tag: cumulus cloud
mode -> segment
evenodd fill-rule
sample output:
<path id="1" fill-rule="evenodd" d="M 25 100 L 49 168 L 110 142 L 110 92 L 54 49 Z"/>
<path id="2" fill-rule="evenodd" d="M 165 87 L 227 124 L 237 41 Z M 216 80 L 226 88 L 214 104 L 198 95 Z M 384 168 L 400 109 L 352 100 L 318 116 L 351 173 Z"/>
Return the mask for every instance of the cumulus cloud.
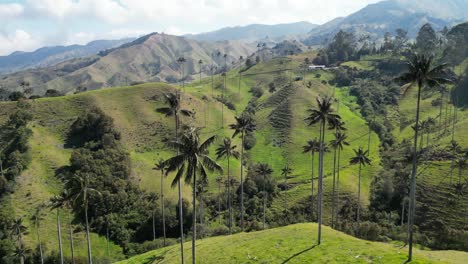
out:
<path id="1" fill-rule="evenodd" d="M 24 9 L 22 5 L 14 3 L 10 3 L 6 4 L 0 4 L 0 18 L 5 19 L 6 19 L 19 16 L 23 13 Z"/>
<path id="2" fill-rule="evenodd" d="M 47 40 L 56 42 L 61 39 L 60 43 L 45 43 L 50 44 L 60 44 L 81 43 L 98 38 L 104 38 L 110 36 L 123 37 L 156 31 L 174 34 L 206 32 L 227 26 L 244 25 L 255 23 L 271 24 L 304 21 L 322 24 L 338 16 L 345 16 L 363 7 L 367 4 L 380 1 L 378 0 L 355 0 L 351 1 L 333 0 L 236 0 L 174 0 L 166 1 L 158 0 L 154 1 L 142 0 L 27 0 L 21 3 L 0 4 L 0 17 L 7 17 L 8 21 L 21 25 L 25 21 L 44 21 L 54 26 L 45 35 L 42 28 L 28 28 L 28 30 Z M 0 43 L 0 50 L 9 50 L 4 43 Z M 9 27 L 10 36 L 17 29 Z M 51 30 L 56 30 L 56 36 L 51 35 Z M 5 31 L 0 24 L 0 31 Z"/>
<path id="3" fill-rule="evenodd" d="M 25 31 L 20 29 L 16 29 L 13 33 L 9 34 L 0 34 L 0 54 L 7 54 L 12 52 L 16 50 L 32 50 L 37 48 L 42 45 L 42 41 L 33 37 L 32 35 Z"/>

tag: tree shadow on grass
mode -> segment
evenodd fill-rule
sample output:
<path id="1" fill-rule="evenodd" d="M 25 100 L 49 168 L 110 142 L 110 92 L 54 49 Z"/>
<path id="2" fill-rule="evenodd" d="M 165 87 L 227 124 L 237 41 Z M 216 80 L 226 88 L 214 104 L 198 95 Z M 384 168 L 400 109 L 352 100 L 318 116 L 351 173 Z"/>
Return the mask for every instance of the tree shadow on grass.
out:
<path id="1" fill-rule="evenodd" d="M 294 254 L 284 261 L 281 263 L 283 264 L 287 263 L 296 257 L 311 250 L 317 246 L 318 245 L 314 245 L 310 247 L 303 250 L 299 252 Z"/>

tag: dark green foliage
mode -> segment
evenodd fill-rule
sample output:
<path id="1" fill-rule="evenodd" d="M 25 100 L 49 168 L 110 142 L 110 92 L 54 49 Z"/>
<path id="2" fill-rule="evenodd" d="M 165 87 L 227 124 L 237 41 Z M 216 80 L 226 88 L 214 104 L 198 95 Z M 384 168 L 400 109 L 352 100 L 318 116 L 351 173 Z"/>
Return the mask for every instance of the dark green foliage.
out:
<path id="1" fill-rule="evenodd" d="M 318 55 L 313 61 L 313 63 L 321 65 L 326 65 L 338 63 L 348 61 L 356 58 L 357 53 L 356 48 L 357 43 L 355 37 L 353 33 L 340 30 L 334 37 L 333 39 L 324 50 L 321 51 Z"/>
<path id="2" fill-rule="evenodd" d="M 103 139 L 103 135 L 109 135 L 117 140 L 121 139 L 120 138 L 120 133 L 114 129 L 112 118 L 106 115 L 99 109 L 93 109 L 82 116 L 78 117 L 76 121 L 72 124 L 67 140 L 67 145 L 70 147 L 82 147 L 86 143 L 95 143 L 99 144 Z"/>
<path id="3" fill-rule="evenodd" d="M 255 86 L 251 88 L 249 92 L 252 93 L 253 96 L 258 98 L 262 96 L 263 94 L 263 90 L 262 88 L 258 86 Z"/>
<path id="4" fill-rule="evenodd" d="M 60 92 L 54 89 L 48 89 L 44 95 L 44 97 L 56 97 L 64 95 Z"/>
<path id="5" fill-rule="evenodd" d="M 435 31 L 429 23 L 428 23 L 424 25 L 423 25 L 418 33 L 416 40 L 415 47 L 417 51 L 421 54 L 433 54 L 436 49 L 437 43 L 437 36 Z"/>
<path id="6" fill-rule="evenodd" d="M 108 227 L 111 239 L 127 250 L 128 243 L 134 241 L 142 241 L 153 238 L 148 233 L 139 233 L 140 229 L 146 228 L 150 223 L 151 212 L 158 205 L 149 202 L 148 195 L 139 189 L 130 179 L 131 165 L 129 156 L 119 141 L 120 135 L 115 129 L 112 119 L 99 110 L 96 109 L 75 120 L 68 135 L 73 139 L 67 142 L 79 142 L 78 148 L 73 151 L 70 160 L 70 165 L 58 171 L 58 175 L 65 183 L 65 187 L 70 193 L 79 188 L 79 182 L 73 179 L 77 177 L 86 177 L 89 181 L 89 187 L 97 191 L 88 194 L 88 217 L 91 221 L 91 227 L 97 232 L 105 235 Z M 85 221 L 83 204 L 78 200 L 73 200 L 72 204 L 76 215 L 83 223 Z"/>
<path id="7" fill-rule="evenodd" d="M 25 93 L 23 93 L 19 91 L 15 91 L 15 92 L 10 93 L 8 97 L 9 100 L 12 101 L 18 101 L 22 99 L 25 99 L 26 98 L 24 94 Z"/>
<path id="8" fill-rule="evenodd" d="M 464 107 L 468 106 L 468 69 L 467 67 L 464 74 L 461 78 L 459 82 L 458 82 L 453 90 L 452 95 L 452 100 L 456 105 L 460 107 Z"/>
<path id="9" fill-rule="evenodd" d="M 31 105 L 25 101 L 19 101 L 16 106 L 16 110 L 10 116 L 6 124 L 3 125 L 0 130 L 0 159 L 2 172 L 5 178 L 1 181 L 6 184 L 5 179 L 8 180 L 14 181 L 17 176 L 25 169 L 29 163 L 31 158 L 28 152 L 29 148 L 28 141 L 32 134 L 32 131 L 27 127 L 28 122 L 32 120 L 32 115 L 30 111 Z"/>

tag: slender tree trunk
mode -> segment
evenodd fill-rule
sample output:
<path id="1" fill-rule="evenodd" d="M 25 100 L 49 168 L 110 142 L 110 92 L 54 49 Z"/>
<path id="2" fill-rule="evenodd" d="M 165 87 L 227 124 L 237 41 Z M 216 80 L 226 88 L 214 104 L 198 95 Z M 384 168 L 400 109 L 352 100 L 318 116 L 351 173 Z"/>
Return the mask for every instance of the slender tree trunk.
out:
<path id="1" fill-rule="evenodd" d="M 184 239 L 184 233 L 183 218 L 182 197 L 182 187 L 180 179 L 178 181 L 178 194 L 179 202 L 178 200 L 179 210 L 179 217 L 180 237 L 180 245 L 181 259 L 181 263 L 183 264 L 185 263 L 184 256 L 184 245 L 183 247 Z M 179 124 L 178 113 L 176 113 L 175 116 L 175 127 L 176 141 L 178 141 L 178 132 Z M 177 147 L 177 155 L 179 154 L 179 150 Z"/>
<path id="2" fill-rule="evenodd" d="M 70 216 L 70 214 L 68 214 L 69 230 L 70 247 L 71 253 L 71 258 L 72 264 L 75 264 L 74 254 L 74 250 L 73 235 L 73 230 L 71 221 Z"/>
<path id="3" fill-rule="evenodd" d="M 371 127 L 369 122 L 368 135 L 368 150 L 367 148 L 368 154 L 370 154 L 370 150 L 371 138 Z"/>
<path id="4" fill-rule="evenodd" d="M 444 134 L 445 134 L 447 130 L 448 114 L 448 108 L 449 102 L 448 99 L 445 105 L 445 112 L 444 127 Z M 449 95 L 447 92 L 447 97 L 449 97 Z"/>
<path id="5" fill-rule="evenodd" d="M 336 172 L 337 154 L 337 148 L 335 145 L 334 152 L 333 170 L 333 174 L 332 193 L 332 213 L 331 217 L 332 217 L 331 223 L 331 227 L 333 228 L 335 227 L 334 223 L 335 209 L 335 197 L 336 179 Z"/>
<path id="6" fill-rule="evenodd" d="M 335 220 L 335 224 L 336 226 L 339 222 L 339 208 L 340 210 L 339 203 L 340 185 L 340 164 L 341 150 L 342 149 L 338 148 L 337 168 L 337 189 L 336 200 L 337 198 L 336 205 L 336 209 L 335 213 L 336 213 Z"/>
<path id="7" fill-rule="evenodd" d="M 56 219 L 57 223 L 58 237 L 59 247 L 60 259 L 60 263 L 63 264 L 64 262 L 63 254 L 62 243 L 61 231 L 60 216 L 60 211 L 57 207 L 57 212 Z"/>
<path id="8" fill-rule="evenodd" d="M 85 205 L 85 216 L 86 232 L 87 242 L 88 260 L 88 264 L 92 264 L 92 259 L 91 244 L 89 228 L 88 215 L 88 205 L 86 200 Z"/>
<path id="9" fill-rule="evenodd" d="M 40 237 L 39 228 L 39 220 L 36 219 L 36 234 L 39 246 L 39 248 L 41 264 L 44 264 L 43 254 L 42 245 Z"/>
<path id="10" fill-rule="evenodd" d="M 108 226 L 109 224 L 107 220 L 106 227 L 106 243 L 107 255 L 109 258 L 110 254 L 110 245 L 109 230 L 109 226 Z"/>
<path id="11" fill-rule="evenodd" d="M 166 232 L 165 215 L 165 202 L 164 189 L 163 185 L 164 183 L 163 178 L 164 180 L 164 170 L 161 170 L 161 206 L 162 216 L 163 234 L 163 242 L 164 248 L 166 245 Z"/>
<path id="12" fill-rule="evenodd" d="M 357 220 L 358 226 L 360 223 L 360 218 L 361 200 L 361 164 L 359 164 L 359 168 L 358 185 L 358 199 L 357 216 Z"/>
<path id="13" fill-rule="evenodd" d="M 314 159 L 315 153 L 313 150 L 311 153 L 312 160 L 311 163 L 311 194 L 312 212 L 312 222 L 313 222 L 315 218 L 314 217 L 314 169 Z"/>
<path id="14" fill-rule="evenodd" d="M 193 218 L 193 223 L 192 246 L 192 264 L 195 264 L 196 262 L 196 243 L 195 245 L 197 233 L 196 224 L 196 173 L 194 170 L 193 179 L 193 206 L 192 210 Z"/>
<path id="15" fill-rule="evenodd" d="M 420 82 L 418 86 L 417 110 L 416 111 L 416 120 L 414 140 L 413 153 L 412 169 L 411 180 L 410 197 L 408 215 L 408 233 L 409 237 L 408 242 L 409 242 L 408 261 L 412 261 L 413 245 L 413 228 L 415 212 L 415 198 L 416 186 L 417 164 L 417 145 L 419 129 L 420 109 L 420 105 L 422 84 Z"/>
<path id="16" fill-rule="evenodd" d="M 241 231 L 244 231 L 244 191 L 243 168 L 243 164 L 244 146 L 244 133 L 242 130 L 241 135 L 241 148 L 240 167 L 240 176 L 241 184 L 240 182 L 241 192 Z"/>
<path id="17" fill-rule="evenodd" d="M 456 98 L 454 103 L 453 104 L 454 111 L 452 126 L 452 141 L 454 141 L 455 137 L 455 127 L 457 120 L 457 114 L 458 116 L 457 109 L 458 99 Z"/>
<path id="18" fill-rule="evenodd" d="M 321 244 L 322 228 L 322 206 L 323 192 L 322 194 L 323 188 L 323 173 L 324 151 L 324 144 L 325 124 L 325 120 L 321 120 L 320 141 L 319 162 L 319 168 L 318 189 L 318 209 L 317 207 L 318 215 L 318 237 L 317 244 L 319 245 Z"/>
<path id="19" fill-rule="evenodd" d="M 228 182 L 228 203 L 229 221 L 228 220 L 229 228 L 229 233 L 231 236 L 232 232 L 232 204 L 231 189 L 231 185 L 230 166 L 230 157 L 228 156 L 227 160 L 227 164 Z"/>
<path id="20" fill-rule="evenodd" d="M 218 214 L 219 222 L 221 225 L 221 182 L 219 182 L 218 185 Z"/>
<path id="21" fill-rule="evenodd" d="M 155 223 L 155 217 L 154 210 L 152 210 L 152 224 L 153 238 L 153 242 L 156 238 Z"/>
<path id="22" fill-rule="evenodd" d="M 266 196 L 265 179 L 265 175 L 263 175 L 263 231 L 265 228 L 265 224 L 266 220 L 265 216 L 266 208 Z"/>
<path id="23" fill-rule="evenodd" d="M 239 72 L 239 76 L 238 91 L 238 96 L 240 100 L 240 95 L 241 81 L 241 72 Z"/>
<path id="24" fill-rule="evenodd" d="M 401 226 L 405 225 L 404 224 L 404 220 L 405 206 L 405 201 L 404 197 L 402 203 L 402 207 L 401 222 Z"/>
<path id="25" fill-rule="evenodd" d="M 442 134 L 442 112 L 443 108 L 444 94 L 445 93 L 441 92 L 440 102 L 439 113 L 439 134 Z"/>

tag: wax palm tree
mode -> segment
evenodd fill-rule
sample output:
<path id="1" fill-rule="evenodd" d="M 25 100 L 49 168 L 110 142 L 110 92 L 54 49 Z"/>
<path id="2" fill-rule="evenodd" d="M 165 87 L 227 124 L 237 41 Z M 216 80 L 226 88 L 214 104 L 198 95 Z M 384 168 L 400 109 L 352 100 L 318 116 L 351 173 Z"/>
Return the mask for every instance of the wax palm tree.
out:
<path id="1" fill-rule="evenodd" d="M 404 83 L 403 88 L 403 95 L 405 95 L 410 88 L 415 85 L 417 86 L 417 95 L 414 139 L 413 154 L 410 194 L 409 212 L 408 216 L 409 220 L 408 223 L 409 243 L 408 261 L 412 261 L 413 237 L 413 228 L 415 212 L 414 204 L 415 205 L 416 180 L 417 170 L 417 152 L 420 117 L 420 109 L 421 93 L 423 88 L 432 88 L 440 86 L 444 84 L 452 82 L 446 71 L 446 64 L 442 64 L 434 67 L 433 57 L 429 56 L 415 54 L 407 63 L 408 71 L 399 77 L 398 81 Z"/>
<path id="2" fill-rule="evenodd" d="M 20 245 L 22 246 L 17 246 L 15 247 L 14 256 L 18 257 L 20 260 L 20 264 L 24 264 L 24 262 L 29 251 L 23 246 L 25 245 Z"/>
<path id="3" fill-rule="evenodd" d="M 292 172 L 293 171 L 293 167 L 292 169 L 287 163 L 282 169 L 281 171 L 281 175 L 284 177 L 285 181 L 285 187 L 286 189 L 287 181 L 289 176 Z M 285 208 L 289 207 L 287 205 L 287 200 L 285 196 Z"/>
<path id="4" fill-rule="evenodd" d="M 177 141 L 179 136 L 180 116 L 192 117 L 195 115 L 192 111 L 181 108 L 181 102 L 180 95 L 177 91 L 177 94 L 171 93 L 165 95 L 165 101 L 168 106 L 166 107 L 157 108 L 156 111 L 163 114 L 167 117 L 174 117 L 175 127 L 175 140 Z M 180 181 L 177 185 L 178 191 L 179 220 L 180 236 L 181 237 L 180 241 L 181 263 L 184 264 L 184 255 L 183 244 L 184 240 L 183 225 L 183 217 L 182 194 L 182 186 Z M 179 149 L 177 149 L 177 154 L 179 153 Z"/>
<path id="5" fill-rule="evenodd" d="M 250 115 L 246 114 L 242 114 L 241 116 L 235 117 L 236 123 L 228 126 L 235 131 L 232 136 L 232 139 L 240 134 L 241 138 L 240 166 L 240 178 L 241 200 L 241 230 L 244 231 L 244 191 L 243 187 L 244 182 L 243 175 L 243 169 L 245 137 L 246 133 L 252 133 L 256 130 L 256 125 L 254 121 Z"/>
<path id="6" fill-rule="evenodd" d="M 180 77 L 182 81 L 182 85 L 183 89 L 185 87 L 184 72 L 184 65 L 186 61 L 186 59 L 182 56 L 177 59 L 177 62 L 180 66 Z"/>
<path id="7" fill-rule="evenodd" d="M 358 225 L 360 222 L 360 216 L 361 202 L 360 198 L 361 194 L 361 178 L 362 166 L 370 165 L 371 161 L 368 157 L 368 151 L 364 151 L 362 147 L 358 147 L 360 148 L 358 150 L 354 150 L 355 154 L 355 156 L 350 159 L 350 164 L 354 165 L 357 164 L 359 165 L 358 186 L 358 201 L 357 214 L 356 218 Z"/>
<path id="8" fill-rule="evenodd" d="M 71 199 L 76 208 L 76 205 L 84 209 L 85 217 L 86 234 L 87 242 L 87 247 L 88 263 L 92 264 L 92 258 L 91 241 L 90 237 L 88 212 L 89 202 L 89 196 L 94 195 L 101 196 L 101 193 L 91 187 L 90 182 L 90 174 L 83 174 L 81 175 L 75 175 L 71 180 L 70 185 L 71 189 L 69 199 Z"/>
<path id="9" fill-rule="evenodd" d="M 217 178 L 216 176 L 216 182 L 218 186 L 218 211 L 219 223 L 221 223 L 221 187 L 223 182 L 223 178 L 222 176 L 218 176 Z"/>
<path id="10" fill-rule="evenodd" d="M 165 247 L 166 245 L 166 234 L 165 215 L 165 205 L 164 186 L 164 174 L 165 170 L 164 161 L 163 159 L 159 159 L 159 160 L 156 164 L 154 169 L 160 171 L 160 183 L 161 187 L 160 188 L 161 208 L 162 219 L 163 231 L 163 243 Z M 153 224 L 154 226 L 154 222 L 153 220 Z"/>
<path id="11" fill-rule="evenodd" d="M 333 229 L 334 225 L 334 219 L 335 213 L 334 215 L 335 207 L 335 201 L 336 181 L 336 175 L 337 161 L 337 157 L 338 147 L 336 139 L 336 133 L 343 130 L 346 130 L 345 126 L 344 128 L 345 123 L 340 121 L 341 122 L 338 122 L 335 128 L 336 132 L 335 133 L 335 140 L 332 140 L 329 144 L 331 148 L 333 148 L 334 152 L 333 167 L 333 171 L 332 176 L 333 174 L 332 193 L 332 220 L 331 224 Z M 369 137 L 369 149 L 370 147 L 370 135 Z M 369 127 L 369 136 L 371 132 L 370 129 L 370 125 Z M 336 103 L 339 100 L 335 100 Z"/>
<path id="12" fill-rule="evenodd" d="M 310 153 L 311 155 L 311 191 L 312 203 L 312 207 L 313 209 L 314 197 L 314 176 L 315 168 L 314 170 L 315 162 L 315 153 L 320 151 L 320 142 L 317 137 L 312 140 L 308 140 L 305 146 L 303 146 L 303 153 Z"/>
<path id="13" fill-rule="evenodd" d="M 42 205 L 38 207 L 37 207 L 34 213 L 31 218 L 31 219 L 34 223 L 36 231 L 36 235 L 38 242 L 40 256 L 41 264 L 45 263 L 44 262 L 43 251 L 42 244 L 40 236 L 40 230 L 39 232 L 40 226 L 40 222 L 45 219 L 44 218 L 43 210 L 43 206 Z"/>
<path id="14" fill-rule="evenodd" d="M 263 186 L 262 190 L 263 194 L 263 229 L 265 229 L 265 225 L 266 219 L 265 217 L 266 213 L 266 208 L 267 194 L 265 186 L 266 184 L 266 176 L 271 175 L 273 172 L 269 164 L 264 163 L 260 163 L 257 167 L 255 172 L 262 176 L 263 180 Z"/>
<path id="15" fill-rule="evenodd" d="M 200 219 L 200 223 L 203 227 L 204 223 L 204 202 L 205 204 L 204 198 L 204 194 L 207 193 L 207 188 L 209 183 L 207 177 L 201 177 L 201 178 L 197 180 L 196 187 L 196 194 L 198 195 L 200 207 L 199 210 Z"/>
<path id="16" fill-rule="evenodd" d="M 158 201 L 158 196 L 153 192 L 152 192 L 148 194 L 146 198 L 150 208 L 151 208 L 152 226 L 153 242 L 156 238 L 156 233 L 155 214 L 155 207 L 154 209 L 157 199 Z"/>
<path id="17" fill-rule="evenodd" d="M 24 245 L 22 239 L 24 235 L 28 234 L 27 227 L 23 225 L 23 219 L 21 218 L 16 218 L 18 219 L 14 219 L 10 227 L 12 239 L 16 238 L 17 246 L 16 244 L 15 255 L 20 259 L 20 263 L 23 264 L 26 257 L 27 250 L 26 250 Z"/>
<path id="18" fill-rule="evenodd" d="M 341 152 L 345 146 L 349 146 L 349 143 L 345 140 L 347 140 L 347 135 L 340 131 L 339 131 L 334 134 L 335 139 L 331 141 L 331 145 L 334 149 L 334 170 L 333 177 L 336 171 L 336 185 L 335 183 L 335 179 L 333 179 L 332 205 L 332 228 L 334 225 L 337 221 L 338 216 L 334 213 L 338 212 L 339 204 L 339 188 L 340 168 L 340 164 Z"/>
<path id="19" fill-rule="evenodd" d="M 200 84 L 201 86 L 201 81 L 202 67 L 203 62 L 201 59 L 198 61 L 199 67 L 199 72 Z"/>
<path id="20" fill-rule="evenodd" d="M 172 183 L 174 187 L 181 179 L 185 175 L 185 180 L 188 184 L 193 179 L 193 198 L 192 203 L 193 217 L 192 254 L 192 262 L 195 264 L 196 260 L 196 247 L 195 243 L 196 237 L 196 192 L 197 174 L 198 172 L 201 178 L 207 177 L 207 171 L 222 171 L 221 166 L 208 156 L 208 148 L 215 142 L 215 136 L 212 136 L 202 142 L 199 136 L 199 130 L 194 128 L 188 128 L 186 132 L 181 136 L 179 140 L 174 141 L 170 144 L 180 150 L 180 153 L 164 162 L 167 166 L 167 172 L 177 171 L 176 175 Z"/>
<path id="21" fill-rule="evenodd" d="M 63 264 L 64 262 L 63 254 L 62 239 L 61 231 L 60 214 L 60 209 L 65 206 L 66 202 L 70 198 L 63 194 L 52 197 L 50 200 L 50 209 L 52 210 L 56 210 L 56 220 L 57 230 L 59 249 L 60 259 L 60 263 Z"/>
<path id="22" fill-rule="evenodd" d="M 229 183 L 231 178 L 230 173 L 230 158 L 232 157 L 236 159 L 239 159 L 240 153 L 236 150 L 237 146 L 232 144 L 232 142 L 230 138 L 224 138 L 222 144 L 217 147 L 216 152 L 217 159 L 226 158 L 227 162 L 227 173 L 228 181 Z M 228 199 L 229 221 L 229 233 L 232 234 L 232 198 L 231 189 L 229 185 L 228 186 Z"/>
<path id="23" fill-rule="evenodd" d="M 309 126 L 320 124 L 320 136 L 319 143 L 320 141 L 319 154 L 319 167 L 318 190 L 318 205 L 317 209 L 318 219 L 318 240 L 317 242 L 320 246 L 322 231 L 321 233 L 322 219 L 322 210 L 323 188 L 323 172 L 324 154 L 325 146 L 324 142 L 326 129 L 326 123 L 329 129 L 335 129 L 339 125 L 341 118 L 339 115 L 335 114 L 332 108 L 332 104 L 333 100 L 331 97 L 325 97 L 323 98 L 317 98 L 317 108 L 312 108 L 308 109 L 308 115 L 305 120 L 307 121 Z"/>

